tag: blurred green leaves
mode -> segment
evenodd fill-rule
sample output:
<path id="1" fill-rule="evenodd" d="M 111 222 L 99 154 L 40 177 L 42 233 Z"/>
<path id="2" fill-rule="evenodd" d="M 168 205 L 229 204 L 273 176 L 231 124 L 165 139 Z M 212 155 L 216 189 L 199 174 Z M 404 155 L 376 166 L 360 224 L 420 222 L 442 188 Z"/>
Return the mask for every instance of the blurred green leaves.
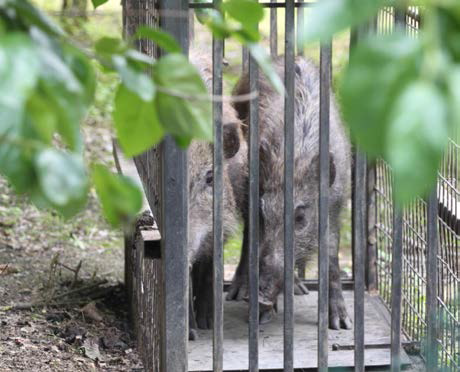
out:
<path id="1" fill-rule="evenodd" d="M 92 176 L 95 187 L 103 208 L 103 213 L 108 222 L 113 226 L 117 226 L 128 223 L 140 210 L 142 206 L 142 194 L 137 184 L 129 178 L 110 172 L 103 166 L 98 164 L 93 166 Z"/>
<path id="2" fill-rule="evenodd" d="M 356 143 L 372 157 L 383 157 L 389 164 L 394 174 L 395 198 L 398 203 L 403 204 L 411 201 L 416 196 L 425 197 L 435 186 L 437 173 L 448 138 L 460 124 L 460 85 L 458 45 L 460 38 L 460 29 L 455 18 L 458 13 L 458 3 L 443 2 L 439 7 L 434 0 L 432 6 L 424 12 L 425 29 L 420 30 L 416 38 L 397 32 L 390 36 L 372 36 L 359 41 L 352 54 L 349 66 L 342 80 L 341 95 L 344 115 Z"/>
<path id="3" fill-rule="evenodd" d="M 364 150 L 373 157 L 383 154 L 387 145 L 386 133 L 389 125 L 390 108 L 394 105 L 399 95 L 409 82 L 417 78 L 420 68 L 421 46 L 418 40 L 409 38 L 400 33 L 384 37 L 374 36 L 360 42 L 352 54 L 349 66 L 343 78 L 341 95 L 345 120 L 351 126 L 352 135 Z"/>
<path id="4" fill-rule="evenodd" d="M 113 116 L 120 144 L 127 156 L 134 156 L 140 154 L 161 141 L 165 134 L 171 134 L 179 146 L 186 147 L 193 137 L 212 142 L 212 122 L 211 99 L 208 91 L 198 71 L 180 51 L 178 43 L 168 34 L 143 26 L 136 34 L 136 38 L 147 38 L 155 42 L 165 50 L 175 51 L 156 60 L 150 59 L 129 49 L 123 42 L 110 38 L 104 38 L 98 41 L 95 48 L 101 62 L 106 69 L 118 72 L 121 79 L 117 92 Z"/>
<path id="5" fill-rule="evenodd" d="M 389 121 L 390 125 L 386 134 L 387 138 L 387 144 L 384 155 L 392 167 L 396 191 L 395 195 L 397 202 L 403 203 L 412 200 L 415 195 L 426 195 L 433 187 L 437 175 L 437 171 L 448 136 L 448 110 L 445 98 L 436 86 L 424 81 L 414 81 L 404 89 L 393 107 Z"/>
<path id="6" fill-rule="evenodd" d="M 434 187 L 438 168 L 448 137 L 460 123 L 460 65 L 460 6 L 458 1 L 426 0 L 423 4 L 423 27 L 415 38 L 398 31 L 389 36 L 375 35 L 361 36 L 351 55 L 350 63 L 342 79 L 341 90 L 342 110 L 353 139 L 371 158 L 382 157 L 388 162 L 393 171 L 395 186 L 395 198 L 398 203 L 407 203 L 417 196 L 424 196 Z M 323 0 L 314 5 L 299 36 L 300 48 L 309 42 L 331 40 L 335 32 L 371 23 L 382 6 L 395 6 L 404 9 L 408 2 L 395 0 Z"/>
<path id="7" fill-rule="evenodd" d="M 101 5 L 106 4 L 104 3 L 108 2 L 108 0 L 91 0 L 94 7 L 95 8 L 96 8 Z"/>
<path id="8" fill-rule="evenodd" d="M 195 9 L 195 13 L 199 21 L 206 26 L 213 32 L 214 36 L 222 39 L 232 37 L 247 47 L 251 55 L 255 60 L 272 85 L 280 94 L 284 94 L 284 84 L 275 70 L 269 56 L 262 45 L 260 44 L 261 36 L 258 30 L 258 24 L 263 20 L 264 12 L 262 5 L 254 0 L 228 0 L 221 3 L 220 10 L 212 9 Z M 210 3 L 210 1 L 204 0 L 193 0 L 197 3 Z"/>
<path id="9" fill-rule="evenodd" d="M 120 85 L 115 98 L 115 108 L 113 116 L 118 138 L 123 149 L 127 156 L 132 156 L 144 151 L 156 144 L 163 138 L 164 132 L 159 122 L 155 108 L 152 100 L 147 101 L 143 100 L 140 96 L 126 88 L 124 85 Z"/>
<path id="10" fill-rule="evenodd" d="M 41 192 L 41 201 L 46 201 L 47 206 L 51 207 L 57 210 L 67 217 L 71 216 L 77 212 L 81 206 L 85 204 L 88 190 L 88 181 L 85 167 L 82 158 L 76 154 L 66 152 L 51 148 L 49 148 L 38 152 L 35 158 L 35 165 L 38 177 L 38 181 Z"/>
<path id="11" fill-rule="evenodd" d="M 179 144 L 184 140 L 186 144 L 188 139 L 195 138 L 212 141 L 212 127 L 210 124 L 212 120 L 212 108 L 209 93 L 196 68 L 189 63 L 188 58 L 181 54 L 170 54 L 158 60 L 158 61 L 153 67 L 153 75 L 156 83 L 159 88 L 155 103 L 159 119 L 163 126 L 167 128 L 169 133 L 179 139 Z"/>
<path id="12" fill-rule="evenodd" d="M 378 10 L 384 5 L 393 3 L 393 1 L 387 0 L 320 0 L 313 6 L 308 18 L 298 36 L 298 42 L 301 47 L 307 43 L 318 40 L 323 41 L 330 40 L 334 34 L 347 28 L 354 27 L 368 20 L 377 14 Z"/>
<path id="13" fill-rule="evenodd" d="M 173 135 L 179 145 L 186 146 L 194 137 L 212 141 L 210 97 L 198 72 L 180 52 L 179 44 L 169 35 L 157 30 L 141 28 L 136 37 L 149 39 L 171 54 L 156 60 L 130 48 L 122 39 L 104 37 L 95 44 L 93 53 L 75 46 L 57 26 L 27 1 L 2 1 L 0 5 L 0 102 L 0 173 L 6 176 L 17 192 L 27 194 L 36 205 L 56 210 L 68 218 L 84 208 L 90 184 L 83 156 L 83 141 L 80 131 L 80 125 L 94 99 L 96 81 L 92 56 L 98 60 L 106 73 L 117 73 L 120 79 L 115 100 L 114 119 L 119 141 L 128 156 L 137 155 L 156 144 L 168 133 Z M 142 198 L 138 186 L 127 179 L 113 174 L 99 164 L 94 169 L 92 178 L 103 206 L 104 214 L 113 226 L 128 221 L 141 208 Z M 95 8 L 106 1 L 92 1 Z"/>
<path id="14" fill-rule="evenodd" d="M 160 47 L 166 51 L 172 53 L 181 53 L 181 47 L 173 37 L 167 33 L 157 29 L 153 29 L 145 26 L 142 26 L 137 29 L 135 36 L 140 39 L 148 39 L 155 43 Z"/>
<path id="15" fill-rule="evenodd" d="M 264 47 L 259 44 L 255 43 L 251 43 L 247 45 L 251 55 L 258 64 L 259 66 L 278 93 L 284 94 L 284 84 L 280 77 L 274 68 L 272 63 L 270 57 L 265 50 Z"/>
<path id="16" fill-rule="evenodd" d="M 49 37 L 57 34 L 57 28 L 25 2 L 20 8 L 26 10 L 21 15 L 10 11 L 8 32 L 0 36 L 0 172 L 7 177 L 18 193 L 28 193 L 35 202 L 41 206 L 52 207 L 67 217 L 75 213 L 85 204 L 88 183 L 84 169 L 81 148 L 82 142 L 79 130 L 79 121 L 84 117 L 88 104 L 92 101 L 94 92 L 94 77 L 89 62 L 70 46 L 65 46 Z M 53 147 L 53 141 L 57 137 L 67 149 L 57 149 Z M 18 2 L 7 3 L 16 8 Z M 20 23 L 16 17 L 23 16 Z M 26 33 L 31 26 L 30 34 Z"/>

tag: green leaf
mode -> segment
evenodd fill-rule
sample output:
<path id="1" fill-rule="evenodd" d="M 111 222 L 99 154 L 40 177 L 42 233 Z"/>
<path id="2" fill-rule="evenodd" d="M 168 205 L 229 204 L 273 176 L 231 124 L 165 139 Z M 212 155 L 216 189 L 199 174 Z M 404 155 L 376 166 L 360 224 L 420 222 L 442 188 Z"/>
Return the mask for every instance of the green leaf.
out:
<path id="1" fill-rule="evenodd" d="M 40 90 L 39 90 L 30 96 L 26 106 L 26 117 L 34 128 L 43 142 L 50 145 L 55 131 L 56 133 L 58 117 L 53 109 Z"/>
<path id="2" fill-rule="evenodd" d="M 417 79 L 420 71 L 419 62 L 421 58 L 421 49 L 419 39 L 410 38 L 401 34 L 395 34 L 391 36 L 381 37 L 376 36 L 360 42 L 353 51 L 349 65 L 343 77 L 341 88 L 341 100 L 344 117 L 350 128 L 352 136 L 359 146 L 371 156 L 382 156 L 386 147 L 386 136 L 389 120 L 390 110 L 398 96 L 409 83 Z"/>
<path id="3" fill-rule="evenodd" d="M 166 51 L 172 53 L 180 53 L 182 50 L 180 46 L 174 38 L 169 34 L 160 30 L 151 28 L 146 26 L 140 26 L 136 32 L 135 37 L 140 39 L 143 38 L 149 39 L 155 43 L 160 47 Z"/>
<path id="4" fill-rule="evenodd" d="M 17 33 L 11 33 L 0 37 L 0 173 L 7 177 L 17 192 L 22 193 L 27 191 L 35 182 L 35 175 L 32 162 L 32 149 L 27 150 L 19 145 L 24 137 L 29 138 L 36 134 L 24 125 L 24 107 L 27 100 L 37 83 L 39 71 L 39 64 L 36 49 L 25 35 Z"/>
<path id="5" fill-rule="evenodd" d="M 174 139 L 178 147 L 182 148 L 183 149 L 187 149 L 191 142 L 192 142 L 193 138 L 185 136 L 173 136 Z"/>
<path id="6" fill-rule="evenodd" d="M 96 76 L 93 67 L 87 57 L 80 51 L 72 47 L 66 47 L 63 57 L 65 62 L 70 68 L 82 87 L 82 94 L 81 96 L 82 102 L 88 106 L 91 105 L 94 99 L 96 87 Z"/>
<path id="7" fill-rule="evenodd" d="M 438 38 L 439 41 L 442 45 L 443 51 L 447 52 L 450 57 L 456 62 L 460 62 L 460 45 L 459 41 L 460 33 L 460 7 L 458 1 L 451 4 L 447 2 L 444 7 L 440 6 L 432 10 L 437 19 L 437 23 L 439 33 Z"/>
<path id="8" fill-rule="evenodd" d="M 76 150 L 81 151 L 82 147 L 82 140 L 80 130 L 80 122 L 85 117 L 89 104 L 93 101 L 94 95 L 95 81 L 94 72 L 88 61 L 83 58 L 80 53 L 68 48 L 61 50 L 56 50 L 49 48 L 42 47 L 39 52 L 40 60 L 42 66 L 40 80 L 40 85 L 48 101 L 55 111 L 59 119 L 57 129 L 71 150 Z"/>
<path id="9" fill-rule="evenodd" d="M 91 0 L 94 7 L 95 8 L 99 7 L 99 6 L 104 4 L 108 2 L 108 0 Z"/>
<path id="10" fill-rule="evenodd" d="M 199 18 L 201 23 L 205 24 L 211 31 L 216 38 L 223 39 L 231 36 L 234 31 L 228 24 L 222 16 L 220 12 L 215 9 L 202 9 L 210 12 L 204 15 Z M 197 12 L 199 9 L 196 9 Z"/>
<path id="11" fill-rule="evenodd" d="M 229 0 L 221 3 L 221 9 L 227 13 L 231 17 L 241 23 L 242 26 L 247 29 L 255 29 L 258 24 L 262 20 L 264 16 L 264 12 L 263 8 L 260 4 L 253 0 Z"/>
<path id="12" fill-rule="evenodd" d="M 215 13 L 219 14 L 220 16 L 220 12 L 219 12 L 214 9 L 209 8 L 205 8 L 199 9 L 201 8 L 196 8 L 195 10 L 195 14 L 198 20 L 201 24 L 206 24 L 209 19 L 213 17 Z M 212 4 L 212 1 L 208 0 L 192 0 L 191 3 Z"/>
<path id="13" fill-rule="evenodd" d="M 82 157 L 75 154 L 65 152 L 55 149 L 49 148 L 39 152 L 35 158 L 35 165 L 41 192 L 50 205 L 62 213 L 66 217 L 72 216 L 85 205 L 88 188 L 88 179 Z"/>
<path id="14" fill-rule="evenodd" d="M 114 65 L 116 69 L 119 73 L 123 83 L 128 89 L 135 93 L 143 100 L 147 102 L 152 100 L 155 94 L 155 87 L 153 81 L 150 76 L 142 71 L 138 70 L 127 61 L 124 57 L 120 56 L 113 56 L 112 58 Z"/>
<path id="15" fill-rule="evenodd" d="M 400 96 L 395 104 L 391 114 L 387 137 L 386 157 L 393 171 L 395 183 L 395 200 L 401 204 L 409 202 L 416 196 L 424 196 L 434 187 L 437 175 L 437 171 L 448 136 L 448 117 L 445 99 L 440 91 L 430 82 L 418 81 L 409 85 Z"/>
<path id="16" fill-rule="evenodd" d="M 157 86 L 172 93 L 167 93 L 158 89 L 155 101 L 158 114 L 161 124 L 165 131 L 177 137 L 186 137 L 195 138 L 212 141 L 212 111 L 209 93 L 196 68 L 192 65 L 184 55 L 180 54 L 170 54 L 158 60 L 153 69 L 154 78 Z M 172 94 L 185 95 L 185 99 Z M 209 99 L 205 99 L 208 95 Z"/>
<path id="17" fill-rule="evenodd" d="M 331 39 L 334 33 L 338 32 L 347 28 L 354 27 L 373 17 L 384 4 L 390 2 L 387 0 L 320 0 L 312 8 L 310 13 L 304 23 L 304 28 L 299 32 L 298 39 L 299 46 L 303 46 L 307 43 L 319 40 L 323 41 Z"/>
<path id="18" fill-rule="evenodd" d="M 272 85 L 279 94 L 284 94 L 284 85 L 280 77 L 276 71 L 271 61 L 270 57 L 261 44 L 250 43 L 248 46 L 249 51 L 251 55 L 256 61 Z"/>
<path id="19" fill-rule="evenodd" d="M 101 37 L 95 44 L 94 48 L 97 53 L 105 56 L 115 54 L 123 54 L 128 48 L 122 39 L 118 38 L 108 37 Z"/>
<path id="20" fill-rule="evenodd" d="M 9 1 L 6 7 L 10 7 L 14 9 L 20 17 L 21 22 L 28 26 L 34 26 L 44 31 L 49 34 L 59 36 L 63 36 L 64 34 L 63 30 L 52 20 L 45 14 L 36 7 L 31 5 L 28 1 L 19 0 L 21 1 Z M 6 14 L 9 15 L 7 10 Z"/>
<path id="21" fill-rule="evenodd" d="M 127 89 L 124 85 L 120 85 L 115 98 L 115 107 L 113 115 L 118 138 L 123 149 L 127 156 L 133 156 L 143 152 L 159 142 L 163 138 L 164 132 L 158 120 L 153 101 L 144 101 L 138 95 Z"/>
<path id="22" fill-rule="evenodd" d="M 15 111 L 0 106 L 0 121 L 3 125 L 0 126 L 0 173 L 8 178 L 17 193 L 26 193 L 36 182 L 36 176 L 32 160 L 33 151 L 29 148 L 25 148 L 19 145 L 24 131 L 22 124 L 22 116 L 16 117 L 15 122 L 9 118 L 14 117 Z M 10 122 L 1 120 L 6 117 Z"/>
<path id="23" fill-rule="evenodd" d="M 207 26 L 211 30 L 213 34 L 216 38 L 223 39 L 229 37 L 234 30 L 230 26 L 225 20 L 219 10 L 211 8 L 195 8 L 195 14 L 197 18 L 200 23 Z M 213 1 L 203 0 L 195 0 L 191 2 L 204 4 L 207 3 L 209 4 Z"/>
<path id="24" fill-rule="evenodd" d="M 154 63 L 154 59 L 151 57 L 136 50 L 132 49 L 128 49 L 125 54 L 126 58 L 132 63 L 135 63 L 138 68 L 150 68 Z"/>
<path id="25" fill-rule="evenodd" d="M 451 125 L 451 129 L 455 132 L 460 133 L 460 78 L 460 66 L 457 66 L 449 71 L 448 78 L 449 105 L 450 111 Z M 457 143 L 459 138 L 454 137 Z"/>
<path id="26" fill-rule="evenodd" d="M 93 178 L 97 193 L 101 202 L 104 216 L 112 226 L 117 226 L 122 223 L 126 223 L 133 219 L 140 210 L 142 206 L 142 193 L 137 184 L 129 178 L 111 172 L 102 165 L 95 165 L 93 168 Z"/>
<path id="27" fill-rule="evenodd" d="M 38 79 L 39 66 L 36 48 L 24 34 L 16 33 L 11 33 L 0 38 L 0 106 L 6 106 L 17 110 L 21 110 L 23 104 L 26 100 L 28 95 L 34 87 Z"/>

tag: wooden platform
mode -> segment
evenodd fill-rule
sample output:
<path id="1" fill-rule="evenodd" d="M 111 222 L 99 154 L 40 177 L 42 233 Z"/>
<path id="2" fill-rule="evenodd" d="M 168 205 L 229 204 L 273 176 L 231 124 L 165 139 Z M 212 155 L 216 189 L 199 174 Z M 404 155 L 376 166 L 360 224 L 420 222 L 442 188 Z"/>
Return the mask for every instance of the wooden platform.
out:
<path id="1" fill-rule="evenodd" d="M 316 369 L 317 363 L 317 292 L 312 292 L 305 296 L 295 296 L 295 336 L 294 365 L 296 369 Z M 248 304 L 244 302 L 224 302 L 224 371 L 239 371 L 248 369 L 248 327 L 247 318 Z M 366 295 L 365 304 L 365 366 L 386 366 L 390 364 L 390 329 L 388 321 L 388 312 L 377 298 Z M 259 362 L 260 370 L 283 370 L 283 320 L 282 297 L 279 302 L 281 307 L 279 312 L 271 323 L 261 326 L 259 340 Z M 353 330 L 343 330 L 337 331 L 329 330 L 329 367 L 353 367 Z M 199 340 L 189 342 L 189 356 L 188 361 L 189 371 L 212 371 L 212 331 L 199 330 Z M 353 291 L 344 292 L 349 312 L 353 317 Z M 403 364 L 410 364 L 410 360 L 403 350 Z"/>

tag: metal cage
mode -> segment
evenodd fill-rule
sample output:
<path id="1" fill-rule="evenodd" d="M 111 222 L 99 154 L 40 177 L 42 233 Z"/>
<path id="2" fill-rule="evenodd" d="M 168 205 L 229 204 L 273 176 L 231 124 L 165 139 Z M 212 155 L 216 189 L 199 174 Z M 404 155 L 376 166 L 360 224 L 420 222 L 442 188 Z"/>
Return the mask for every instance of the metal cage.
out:
<path id="1" fill-rule="evenodd" d="M 365 299 L 372 297 L 386 305 L 391 313 L 391 342 L 383 346 L 391 348 L 391 370 L 399 370 L 404 354 L 401 344 L 421 348 L 427 363 L 427 370 L 458 370 L 460 349 L 459 302 L 458 197 L 458 145 L 455 138 L 450 140 L 439 174 L 438 187 L 427 200 L 416 200 L 402 212 L 393 207 L 391 168 L 381 159 L 369 165 L 365 155 L 358 150 L 354 155 L 352 194 L 353 277 L 346 284 L 354 290 L 354 343 L 348 347 L 354 355 L 354 369 L 364 371 L 365 355 L 380 345 L 365 346 Z M 134 272 L 133 278 L 127 279 L 140 346 L 147 370 L 188 371 L 188 304 L 189 294 L 186 244 L 187 222 L 186 152 L 177 148 L 171 138 L 167 138 L 161 145 L 136 158 L 135 162 L 146 191 L 146 196 L 161 232 L 161 252 L 158 244 L 150 244 L 144 230 L 136 236 L 135 250 L 127 250 L 127 271 Z M 286 71 L 285 130 L 286 151 L 285 184 L 285 216 L 291 215 L 293 208 L 293 134 L 294 87 L 295 15 L 300 28 L 310 2 L 287 0 L 281 3 L 272 0 L 262 4 L 270 10 L 270 38 L 268 44 L 272 55 L 277 55 L 279 43 L 277 9 L 283 9 L 285 17 L 284 50 Z M 256 98 L 250 103 L 249 164 L 249 208 L 250 284 L 248 342 L 248 371 L 259 371 L 258 276 L 258 163 L 258 106 Z M 123 0 L 123 22 L 125 36 L 131 36 L 139 25 L 146 24 L 166 30 L 178 40 L 184 51 L 188 50 L 191 32 L 190 9 L 219 6 L 220 0 L 209 3 L 190 3 L 186 0 Z M 214 326 L 212 336 L 212 370 L 224 371 L 223 326 L 223 284 L 222 207 L 222 108 L 221 103 L 214 101 L 214 171 L 216 181 L 214 188 Z M 317 368 L 326 371 L 331 350 L 328 344 L 328 259 L 327 250 L 328 202 L 327 187 L 320 188 L 319 209 L 318 309 Z M 329 94 L 332 78 L 332 41 L 320 45 L 320 165 L 329 164 Z M 351 48 L 366 32 L 390 33 L 398 23 L 415 37 L 422 21 L 419 8 L 411 7 L 404 12 L 384 7 L 373 25 L 353 31 L 350 37 Z M 288 372 L 294 368 L 294 297 L 287 294 L 284 298 L 283 367 Z M 292 293 L 294 268 L 292 226 L 286 218 L 285 225 L 285 293 Z M 222 62 L 224 54 L 224 42 L 213 39 L 213 94 L 222 95 Z M 251 90 L 257 90 L 257 66 L 246 51 L 242 50 L 242 68 L 249 71 Z M 154 57 L 160 52 L 150 41 L 136 41 L 139 49 Z M 329 176 L 326 166 L 320 166 L 320 183 L 327 185 Z M 143 259 L 154 258 L 153 263 Z"/>
<path id="2" fill-rule="evenodd" d="M 433 301 L 432 310 L 436 315 L 436 342 L 439 349 L 438 368 L 452 371 L 460 369 L 459 308 L 459 268 L 460 262 L 459 255 L 458 202 L 459 188 L 458 157 L 459 146 L 458 137 L 450 138 L 438 172 L 437 192 L 428 200 L 417 199 L 403 210 L 402 221 L 402 328 L 408 339 L 416 342 L 416 349 L 421 350 L 421 355 L 425 358 L 432 352 L 426 343 L 429 333 L 427 321 L 427 301 Z M 374 213 L 376 233 L 375 249 L 377 266 L 375 284 L 385 304 L 391 309 L 391 297 L 393 225 L 392 181 L 391 168 L 381 159 L 375 163 L 375 208 Z M 420 9 L 411 6 L 403 17 L 408 35 L 416 37 L 421 24 Z M 394 9 L 386 8 L 380 12 L 378 19 L 378 32 L 390 32 L 394 25 Z M 437 240 L 437 252 L 429 257 L 432 240 Z M 430 226 L 433 231 L 437 238 L 429 235 Z M 432 199 L 431 212 L 428 206 Z"/>

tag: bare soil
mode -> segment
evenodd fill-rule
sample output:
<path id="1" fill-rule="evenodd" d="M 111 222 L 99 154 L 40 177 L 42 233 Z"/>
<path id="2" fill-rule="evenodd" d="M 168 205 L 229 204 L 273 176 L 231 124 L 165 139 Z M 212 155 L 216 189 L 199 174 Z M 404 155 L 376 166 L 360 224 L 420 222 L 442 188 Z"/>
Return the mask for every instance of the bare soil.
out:
<path id="1" fill-rule="evenodd" d="M 0 178 L 0 371 L 144 371 L 135 347 L 127 317 L 127 307 L 122 283 L 124 262 L 122 232 L 111 229 L 103 219 L 95 193 L 91 191 L 87 207 L 76 217 L 66 221 L 52 212 L 38 209 L 30 204 L 25 197 L 16 196 L 5 180 Z M 89 119 L 84 127 L 88 162 L 96 161 L 112 165 L 110 131 L 107 126 Z"/>

